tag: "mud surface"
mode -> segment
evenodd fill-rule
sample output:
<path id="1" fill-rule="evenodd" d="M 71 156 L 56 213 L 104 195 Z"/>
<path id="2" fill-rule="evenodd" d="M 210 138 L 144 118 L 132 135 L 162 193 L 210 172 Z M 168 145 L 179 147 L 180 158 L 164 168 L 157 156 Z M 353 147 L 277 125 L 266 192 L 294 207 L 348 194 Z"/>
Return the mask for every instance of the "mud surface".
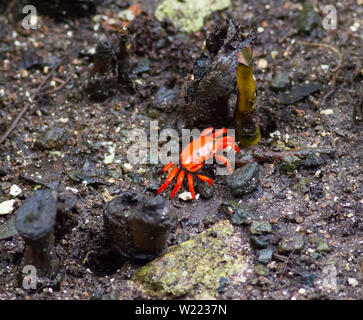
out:
<path id="1" fill-rule="evenodd" d="M 67 188 L 76 194 L 79 202 L 78 225 L 56 241 L 55 245 L 61 264 L 57 286 L 44 285 L 33 291 L 23 290 L 17 276 L 24 248 L 21 236 L 15 235 L 0 240 L 0 299 L 74 299 L 145 298 L 129 280 L 137 269 L 144 265 L 120 257 L 113 253 L 104 234 L 103 213 L 105 202 L 127 190 L 153 197 L 166 176 L 159 165 L 135 165 L 127 168 L 127 131 L 138 127 L 148 131 L 151 120 L 159 121 L 160 126 L 178 128 L 183 102 L 181 93 L 185 82 L 192 73 L 194 63 L 204 49 L 206 37 L 228 17 L 247 27 L 256 24 L 258 28 L 254 60 L 262 138 L 258 145 L 243 152 L 240 158 L 256 149 L 275 152 L 319 148 L 322 152 L 310 152 L 298 166 L 286 167 L 281 161 L 269 162 L 261 161 L 259 188 L 254 192 L 235 199 L 227 186 L 225 177 L 214 175 L 215 165 L 207 168 L 204 173 L 214 179 L 215 194 L 209 199 L 182 201 L 176 197 L 168 200 L 175 208 L 179 220 L 168 241 L 168 247 L 185 241 L 226 217 L 218 208 L 225 201 L 236 200 L 253 208 L 259 218 L 272 226 L 260 248 L 248 243 L 253 242 L 248 225 L 234 225 L 234 231 L 247 248 L 243 252 L 249 262 L 246 280 L 234 282 L 230 278 L 224 289 L 215 293 L 218 299 L 362 299 L 363 227 L 362 166 L 363 156 L 362 133 L 362 27 L 357 24 L 363 12 L 361 1 L 345 0 L 337 3 L 338 25 L 336 30 L 326 30 L 322 27 L 323 9 L 330 1 L 316 1 L 319 19 L 308 33 L 297 25 L 301 2 L 280 0 L 232 1 L 232 7 L 223 12 L 214 14 L 206 21 L 204 30 L 193 34 L 181 34 L 170 22 L 160 23 L 151 15 L 157 1 L 147 1 L 142 7 L 144 11 L 129 24 L 129 57 L 131 90 L 118 89 L 102 102 L 92 102 L 87 89 L 95 48 L 100 41 L 112 41 L 121 31 L 121 26 L 110 21 L 120 11 L 128 8 L 132 1 L 104 1 L 96 7 L 98 17 L 88 11 L 75 18 L 39 16 L 38 30 L 22 29 L 17 0 L 1 6 L 0 25 L 0 136 L 4 134 L 26 103 L 30 106 L 13 131 L 0 146 L 0 203 L 12 198 L 8 191 L 14 183 L 23 191 L 16 198 L 16 208 L 39 187 Z M 292 93 L 284 95 L 270 87 L 278 70 L 286 73 Z M 12 227 L 15 212 L 0 216 L 0 226 Z M 29 101 L 36 89 L 55 66 L 54 71 L 36 99 Z M 273 251 L 272 258 L 260 259 L 262 246 Z M 115 146 L 115 158 L 107 165 L 103 160 Z M 172 192 L 169 187 L 163 194 L 166 198 Z M 319 86 L 306 88 L 307 83 Z M 185 182 L 182 189 L 188 190 Z"/>

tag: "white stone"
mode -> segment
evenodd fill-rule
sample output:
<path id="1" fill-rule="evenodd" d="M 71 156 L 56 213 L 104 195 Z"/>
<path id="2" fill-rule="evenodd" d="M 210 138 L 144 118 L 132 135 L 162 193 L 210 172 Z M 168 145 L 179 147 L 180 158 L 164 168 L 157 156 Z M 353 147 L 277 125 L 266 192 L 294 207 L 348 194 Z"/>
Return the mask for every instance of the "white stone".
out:
<path id="1" fill-rule="evenodd" d="M 325 115 L 329 115 L 334 114 L 334 110 L 332 109 L 323 109 L 325 110 L 321 110 L 320 113 L 321 114 Z"/>
<path id="2" fill-rule="evenodd" d="M 268 61 L 266 59 L 262 58 L 258 60 L 257 63 L 257 68 L 259 69 L 263 69 L 267 68 L 268 64 Z"/>
<path id="3" fill-rule="evenodd" d="M 122 163 L 122 168 L 125 174 L 126 173 L 127 173 L 133 170 L 133 169 L 132 165 L 128 163 L 124 163 L 123 165 Z"/>
<path id="4" fill-rule="evenodd" d="M 360 24 L 357 20 L 350 28 L 352 32 L 355 32 L 360 28 Z"/>
<path id="5" fill-rule="evenodd" d="M 184 192 L 180 194 L 179 194 L 178 198 L 184 201 L 192 200 L 193 199 L 192 196 L 191 192 Z"/>
<path id="6" fill-rule="evenodd" d="M 354 278 L 348 278 L 347 280 L 349 284 L 350 285 L 354 287 L 358 285 L 358 280 L 357 280 Z"/>
<path id="7" fill-rule="evenodd" d="M 70 191 L 73 193 L 77 194 L 79 192 L 78 189 L 77 189 L 70 187 L 67 186 L 65 189 L 65 190 Z"/>
<path id="8" fill-rule="evenodd" d="M 9 194 L 10 192 L 10 195 L 15 197 L 21 194 L 22 193 L 22 189 L 18 186 L 14 184 L 14 185 L 11 186 L 10 190 Z"/>
<path id="9" fill-rule="evenodd" d="M 305 295 L 306 294 L 306 290 L 304 288 L 300 288 L 298 291 L 299 294 L 301 295 Z"/>
<path id="10" fill-rule="evenodd" d="M 0 204 L 0 215 L 3 215 L 10 214 L 14 209 L 15 200 L 8 200 L 1 203 Z"/>
<path id="11" fill-rule="evenodd" d="M 109 145 L 108 150 L 108 154 L 105 154 L 104 161 L 105 164 L 111 164 L 113 162 L 115 155 L 116 146 L 113 142 L 112 145 Z"/>

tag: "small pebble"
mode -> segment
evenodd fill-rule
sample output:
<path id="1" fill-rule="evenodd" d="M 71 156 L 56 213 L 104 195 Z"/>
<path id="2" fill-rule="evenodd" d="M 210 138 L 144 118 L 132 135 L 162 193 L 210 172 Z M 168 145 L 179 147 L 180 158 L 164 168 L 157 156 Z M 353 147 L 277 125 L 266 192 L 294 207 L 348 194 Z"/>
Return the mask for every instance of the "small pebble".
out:
<path id="1" fill-rule="evenodd" d="M 14 209 L 15 200 L 8 200 L 1 203 L 0 204 L 0 215 L 3 215 L 10 214 Z"/>
<path id="2" fill-rule="evenodd" d="M 266 59 L 262 58 L 258 60 L 257 64 L 257 68 L 259 69 L 263 69 L 267 68 L 268 64 L 268 61 Z"/>
<path id="3" fill-rule="evenodd" d="M 192 196 L 191 192 L 184 192 L 180 194 L 179 194 L 178 198 L 184 201 L 192 200 L 193 199 Z"/>
<path id="4" fill-rule="evenodd" d="M 23 78 L 27 78 L 29 74 L 27 70 L 26 69 L 22 69 L 20 73 L 20 76 Z"/>
<path id="5" fill-rule="evenodd" d="M 272 228 L 270 224 L 264 221 L 253 221 L 250 227 L 250 233 L 253 235 L 260 235 L 267 234 L 272 232 Z"/>
<path id="6" fill-rule="evenodd" d="M 259 252 L 258 261 L 259 262 L 263 264 L 267 264 L 271 261 L 273 252 L 272 251 L 271 249 L 264 249 Z"/>
<path id="7" fill-rule="evenodd" d="M 133 169 L 132 165 L 128 163 L 124 163 L 123 165 L 122 163 L 122 169 L 124 173 L 128 173 L 132 171 Z"/>
<path id="8" fill-rule="evenodd" d="M 276 50 L 272 51 L 271 52 L 271 58 L 274 59 L 278 56 L 278 51 L 274 51 Z"/>
<path id="9" fill-rule="evenodd" d="M 349 284 L 350 285 L 354 287 L 358 285 L 358 281 L 356 279 L 352 278 L 348 278 L 347 280 Z"/>
<path id="10" fill-rule="evenodd" d="M 22 193 L 22 189 L 16 185 L 15 184 L 11 186 L 10 191 L 11 192 L 9 192 L 11 196 L 15 197 L 21 194 Z"/>
<path id="11" fill-rule="evenodd" d="M 360 25 L 360 24 L 357 20 L 350 28 L 350 30 L 353 32 L 355 32 L 359 29 Z"/>
<path id="12" fill-rule="evenodd" d="M 298 290 L 298 293 L 302 295 L 305 295 L 306 294 L 306 290 L 303 288 L 302 288 Z"/>
<path id="13" fill-rule="evenodd" d="M 334 112 L 333 109 L 324 109 L 326 110 L 322 110 L 321 109 L 320 114 L 326 115 L 330 115 L 335 113 Z"/>

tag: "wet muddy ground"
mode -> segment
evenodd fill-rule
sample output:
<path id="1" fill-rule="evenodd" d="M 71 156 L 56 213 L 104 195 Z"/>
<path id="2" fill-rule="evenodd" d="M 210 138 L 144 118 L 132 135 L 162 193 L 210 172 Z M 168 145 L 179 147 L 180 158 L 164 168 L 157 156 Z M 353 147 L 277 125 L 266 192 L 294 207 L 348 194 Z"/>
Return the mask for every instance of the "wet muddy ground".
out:
<path id="1" fill-rule="evenodd" d="M 124 67 L 116 66 L 123 76 L 128 73 L 127 86 L 106 86 L 106 100 L 94 102 L 100 88 L 90 86 L 89 81 L 96 46 L 101 41 L 114 40 L 122 27 L 109 21 L 120 11 L 129 7 L 132 1 L 102 1 L 95 16 L 90 7 L 83 17 L 51 17 L 39 15 L 38 29 L 25 30 L 21 24 L 17 0 L 1 6 L 0 28 L 0 137 L 4 134 L 26 103 L 30 107 L 0 147 L 0 203 L 14 198 L 16 209 L 36 190 L 42 187 L 67 189 L 77 196 L 79 204 L 78 225 L 55 242 L 56 251 L 62 264 L 57 285 L 41 286 L 35 291 L 27 291 L 19 284 L 17 275 L 24 248 L 23 238 L 9 231 L 15 213 L 0 215 L 0 231 L 6 227 L 11 234 L 0 239 L 0 299 L 126 299 L 147 298 L 128 281 L 136 270 L 145 264 L 121 258 L 109 250 L 109 244 L 104 234 L 103 213 L 105 202 L 127 190 L 153 197 L 165 178 L 161 165 L 127 165 L 127 131 L 137 128 L 149 130 L 151 120 L 159 121 L 160 127 L 177 129 L 183 104 L 182 91 L 186 80 L 190 78 L 195 60 L 205 48 L 205 38 L 229 17 L 242 26 L 258 25 L 254 62 L 262 136 L 258 145 L 242 152 L 237 161 L 254 152 L 286 152 L 308 150 L 297 165 L 296 159 L 269 161 L 261 160 L 260 181 L 257 191 L 235 199 L 228 188 L 225 177 L 215 176 L 213 198 L 184 201 L 177 197 L 168 200 L 175 208 L 178 220 L 170 235 L 168 246 L 178 244 L 202 232 L 218 221 L 231 218 L 217 209 L 225 201 L 236 200 L 253 208 L 261 220 L 273 226 L 260 240 L 266 242 L 258 248 L 250 232 L 250 226 L 234 225 L 234 231 L 244 245 L 248 268 L 244 281 L 228 280 L 227 285 L 214 296 L 219 299 L 361 299 L 363 270 L 362 123 L 362 20 L 363 6 L 360 0 L 344 0 L 336 4 L 338 23 L 336 30 L 323 29 L 323 9 L 330 1 L 316 1 L 317 23 L 306 30 L 297 21 L 303 5 L 296 1 L 233 1 L 229 9 L 210 16 L 201 32 L 190 34 L 180 33 L 170 22 L 160 23 L 152 16 L 157 1 L 142 3 L 142 12 L 128 26 L 128 60 Z M 288 101 L 276 87 L 283 86 L 294 89 L 313 83 L 318 87 L 294 102 Z M 12 197 L 9 190 L 15 183 L 22 191 L 20 195 Z M 45 85 L 36 98 L 30 100 L 36 89 L 45 78 Z M 105 158 L 114 146 L 115 155 L 111 163 L 105 164 Z M 272 251 L 272 257 L 261 257 L 262 248 Z M 276 75 L 283 73 L 284 81 L 276 81 Z M 213 178 L 214 166 L 205 171 Z M 169 187 L 163 194 L 166 198 L 172 192 Z M 232 94 L 231 107 L 236 98 Z"/>

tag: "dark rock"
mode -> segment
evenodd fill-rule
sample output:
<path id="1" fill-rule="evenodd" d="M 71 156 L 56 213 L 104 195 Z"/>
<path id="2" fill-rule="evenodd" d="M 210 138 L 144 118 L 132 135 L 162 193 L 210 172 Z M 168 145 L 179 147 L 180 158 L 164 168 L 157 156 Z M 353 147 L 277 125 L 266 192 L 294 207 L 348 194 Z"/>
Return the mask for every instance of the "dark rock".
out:
<path id="1" fill-rule="evenodd" d="M 201 198 L 205 199 L 209 199 L 213 197 L 214 193 L 215 190 L 214 185 L 208 186 L 210 185 L 206 182 L 199 180 L 197 185 L 198 191 L 200 194 Z"/>
<path id="2" fill-rule="evenodd" d="M 305 168 L 315 168 L 320 166 L 324 164 L 325 162 L 325 161 L 322 156 L 320 156 L 316 154 L 310 154 L 312 155 L 308 155 L 305 159 L 302 160 L 301 165 Z"/>
<path id="3" fill-rule="evenodd" d="M 286 72 L 278 71 L 274 76 L 272 79 L 271 84 L 271 88 L 276 91 L 285 89 L 286 88 L 290 85 L 290 82 L 288 74 Z"/>
<path id="4" fill-rule="evenodd" d="M 268 239 L 267 237 L 259 236 L 250 236 L 250 242 L 253 247 L 257 249 L 263 249 L 267 248 L 268 244 Z"/>
<path id="5" fill-rule="evenodd" d="M 324 240 L 324 239 L 317 237 L 312 237 L 311 242 L 315 247 L 318 252 L 325 252 L 329 253 L 331 250 L 327 243 Z"/>
<path id="6" fill-rule="evenodd" d="M 22 54 L 20 61 L 18 63 L 18 67 L 20 70 L 23 69 L 30 69 L 34 67 L 41 68 L 43 64 L 43 59 L 40 57 L 34 52 L 30 50 L 25 50 Z"/>
<path id="7" fill-rule="evenodd" d="M 216 223 L 217 223 L 218 220 L 216 215 L 206 215 L 208 216 L 204 217 L 203 222 L 205 227 L 208 228 Z"/>
<path id="8" fill-rule="evenodd" d="M 297 169 L 301 164 L 302 163 L 301 159 L 295 156 L 289 156 L 291 155 L 283 157 L 280 166 L 280 168 L 283 172 L 290 173 Z"/>
<path id="9" fill-rule="evenodd" d="M 216 290 L 217 290 L 217 292 L 221 294 L 224 293 L 228 284 L 228 279 L 224 277 L 221 277 L 219 280 L 219 285 Z"/>
<path id="10" fill-rule="evenodd" d="M 298 234 L 287 238 L 282 238 L 279 243 L 278 248 L 278 252 L 285 255 L 289 254 L 293 252 L 297 253 L 301 251 L 303 249 L 304 245 L 304 240 L 302 235 Z"/>
<path id="11" fill-rule="evenodd" d="M 40 165 L 30 164 L 19 177 L 24 180 L 31 183 L 35 184 L 39 184 L 45 187 L 52 189 L 57 189 L 59 185 L 62 176 L 63 170 L 63 161 L 61 157 L 55 160 L 49 160 L 45 158 L 41 161 Z"/>
<path id="12" fill-rule="evenodd" d="M 75 182 L 81 182 L 87 185 L 91 185 L 95 186 L 102 185 L 108 185 L 105 179 L 109 174 L 109 170 L 107 166 L 103 164 L 101 167 L 98 167 L 96 162 L 86 158 L 80 171 L 71 171 L 67 173 L 70 179 L 71 179 Z"/>
<path id="13" fill-rule="evenodd" d="M 317 246 L 316 250 L 319 252 L 325 252 L 329 253 L 331 250 L 327 243 L 323 241 Z"/>
<path id="14" fill-rule="evenodd" d="M 320 90 L 321 86 L 321 84 L 317 83 L 309 83 L 311 84 L 307 84 L 300 86 L 299 86 L 292 88 L 290 93 L 286 94 L 287 93 L 280 93 L 277 98 L 278 102 L 284 105 L 289 105 L 295 103 L 312 94 Z"/>
<path id="15" fill-rule="evenodd" d="M 233 224 L 237 225 L 241 225 L 250 224 L 253 220 L 257 219 L 257 215 L 255 211 L 252 207 L 249 206 L 244 204 L 240 204 L 236 201 L 229 201 L 221 204 L 219 208 L 219 211 L 224 214 L 231 217 L 231 220 Z"/>
<path id="16" fill-rule="evenodd" d="M 227 186 L 231 189 L 232 193 L 235 197 L 240 197 L 247 194 L 254 192 L 257 188 L 259 184 L 259 175 L 260 165 L 256 162 L 252 162 L 242 167 L 237 169 L 234 173 L 227 178 Z"/>
<path id="17" fill-rule="evenodd" d="M 67 140 L 68 136 L 67 131 L 63 128 L 54 126 L 47 131 L 39 138 L 36 140 L 35 145 L 38 149 L 43 150 L 49 150 L 54 149 L 59 150 L 63 147 Z"/>
<path id="18" fill-rule="evenodd" d="M 304 1 L 306 2 L 303 5 L 303 9 L 301 10 L 299 14 L 296 22 L 298 31 L 305 34 L 310 34 L 313 29 L 318 25 L 320 19 L 318 13 L 314 10 L 314 6 L 312 2 L 308 1 Z"/>
<path id="19" fill-rule="evenodd" d="M 268 269 L 262 264 L 259 264 L 254 267 L 254 270 L 257 275 L 264 276 L 268 273 Z"/>
<path id="20" fill-rule="evenodd" d="M 161 86 L 156 93 L 155 98 L 153 102 L 154 107 L 165 112 L 170 112 L 174 109 L 175 105 L 175 101 L 177 100 L 178 94 L 176 90 L 174 89 L 169 88 L 165 86 Z"/>
<path id="21" fill-rule="evenodd" d="M 0 226 L 0 240 L 8 239 L 18 234 L 18 233 L 15 227 L 15 219 L 16 218 L 12 217 L 6 221 L 2 224 Z"/>
<path id="22" fill-rule="evenodd" d="M 316 277 L 314 274 L 308 272 L 304 272 L 302 275 L 302 278 L 304 285 L 311 287 L 315 286 L 314 285 L 314 281 Z"/>
<path id="23" fill-rule="evenodd" d="M 8 170 L 10 170 L 6 167 L 0 167 L 0 177 L 5 176 L 8 174 Z"/>
<path id="24" fill-rule="evenodd" d="M 161 114 L 162 113 L 158 110 L 152 107 L 149 107 L 147 111 L 149 117 L 155 119 L 159 118 Z"/>
<path id="25" fill-rule="evenodd" d="M 73 181 L 77 182 L 81 182 L 85 184 L 86 185 L 91 185 L 95 186 L 102 185 L 108 185 L 108 184 L 104 179 L 99 176 L 95 176 L 91 175 L 83 174 L 79 172 L 72 171 L 68 173 L 68 175 Z"/>
<path id="26" fill-rule="evenodd" d="M 58 57 L 54 55 L 50 55 L 48 56 L 44 59 L 44 63 L 50 68 L 48 69 L 53 69 L 55 67 L 61 62 L 61 58 Z"/>
<path id="27" fill-rule="evenodd" d="M 273 252 L 271 249 L 264 249 L 259 252 L 258 261 L 258 262 L 263 264 L 267 264 L 271 261 Z"/>
<path id="28" fill-rule="evenodd" d="M 319 201 L 324 195 L 324 189 L 322 184 L 321 183 L 315 184 L 311 183 L 310 187 L 309 188 L 309 196 L 311 200 L 315 201 Z"/>
<path id="29" fill-rule="evenodd" d="M 250 227 L 250 233 L 253 235 L 260 235 L 267 234 L 272 232 L 272 228 L 270 224 L 264 221 L 253 221 Z"/>
<path id="30" fill-rule="evenodd" d="M 133 69 L 133 72 L 136 74 L 141 74 L 150 70 L 150 60 L 146 57 L 144 57 L 139 59 L 136 65 Z"/>
<path id="31" fill-rule="evenodd" d="M 147 185 L 146 186 L 146 190 L 151 191 L 157 191 L 159 188 L 160 187 L 158 183 L 154 178 L 150 178 Z"/>

